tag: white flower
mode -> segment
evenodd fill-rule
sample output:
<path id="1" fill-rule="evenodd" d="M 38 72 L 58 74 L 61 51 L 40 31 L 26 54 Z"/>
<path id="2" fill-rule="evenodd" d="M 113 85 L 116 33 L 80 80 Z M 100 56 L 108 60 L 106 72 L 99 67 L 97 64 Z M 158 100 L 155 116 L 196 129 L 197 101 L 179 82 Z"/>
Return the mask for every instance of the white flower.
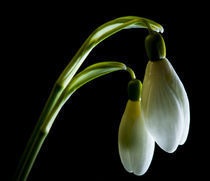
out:
<path id="1" fill-rule="evenodd" d="M 121 160 L 122 163 L 124 167 L 128 172 L 132 172 L 136 175 L 143 175 L 148 169 L 152 160 L 153 155 L 154 151 L 154 141 L 153 139 L 147 130 L 140 110 L 140 101 L 133 101 L 129 100 L 122 118 L 119 129 L 119 135 L 118 139 L 119 147 L 119 152 Z"/>
<path id="2" fill-rule="evenodd" d="M 175 151 L 179 145 L 184 144 L 187 138 L 189 130 L 190 118 L 189 101 L 185 90 L 183 85 L 175 71 L 169 61 L 165 58 L 158 61 L 149 61 L 147 66 L 142 89 L 142 113 L 148 130 L 154 139 L 161 148 L 167 152 L 171 153 Z"/>

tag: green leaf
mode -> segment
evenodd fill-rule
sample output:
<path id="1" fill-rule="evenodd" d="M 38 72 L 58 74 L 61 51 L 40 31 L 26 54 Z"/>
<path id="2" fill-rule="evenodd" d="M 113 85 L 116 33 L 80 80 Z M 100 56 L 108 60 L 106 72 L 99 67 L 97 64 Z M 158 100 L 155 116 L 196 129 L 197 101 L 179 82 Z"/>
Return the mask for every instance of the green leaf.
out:
<path id="1" fill-rule="evenodd" d="M 99 77 L 115 71 L 122 70 L 129 72 L 132 78 L 136 76 L 135 75 L 133 71 L 128 67 L 124 64 L 119 62 L 100 62 L 102 63 L 97 63 L 90 66 L 85 69 L 75 76 L 74 77 L 68 85 L 63 91 L 61 96 L 59 98 L 51 111 L 51 112 L 46 119 L 41 128 L 42 131 L 48 133 L 54 121 L 54 120 L 62 107 L 65 103 L 70 97 L 73 93 L 83 85 Z"/>
<path id="2" fill-rule="evenodd" d="M 81 65 L 94 47 L 100 43 L 100 42 L 114 34 L 124 29 L 135 28 L 147 28 L 147 24 L 150 25 L 151 29 L 158 32 L 163 32 L 163 27 L 157 23 L 153 21 L 148 19 L 135 16 L 124 16 L 126 17 L 121 17 L 108 22 L 104 24 L 98 28 L 90 35 L 76 54 L 71 61 L 64 70 L 57 81 L 57 83 L 64 87 L 65 88 L 71 80 Z"/>
<path id="3" fill-rule="evenodd" d="M 118 62 L 100 62 L 102 63 L 97 63 L 90 66 L 85 69 L 81 72 L 75 76 L 69 84 L 64 91 L 64 99 L 66 99 L 74 92 L 83 85 L 99 77 L 115 71 L 124 70 L 128 71 L 127 70 L 127 68 L 125 64 Z"/>
<path id="4" fill-rule="evenodd" d="M 152 30 L 159 32 L 163 32 L 163 27 L 157 23 L 153 21 L 148 19 L 135 16 L 124 16 L 126 17 L 121 17 L 108 22 L 96 29 L 90 36 L 88 42 L 89 40 L 89 46 L 94 46 L 101 42 L 103 40 L 107 38 L 113 34 L 123 29 L 138 28 L 147 28 L 147 24 L 149 24 L 151 26 Z"/>

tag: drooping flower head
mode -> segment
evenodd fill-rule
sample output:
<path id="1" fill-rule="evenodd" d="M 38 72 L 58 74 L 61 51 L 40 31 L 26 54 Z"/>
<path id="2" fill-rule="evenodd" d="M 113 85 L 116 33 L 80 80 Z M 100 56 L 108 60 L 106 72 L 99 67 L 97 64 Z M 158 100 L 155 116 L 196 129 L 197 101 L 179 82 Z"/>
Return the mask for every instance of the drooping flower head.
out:
<path id="1" fill-rule="evenodd" d="M 135 174 L 136 175 L 142 175 L 146 172 L 149 167 L 152 160 L 153 155 L 154 151 L 154 141 L 152 137 L 147 130 L 145 126 L 145 123 L 142 116 L 141 109 L 140 99 L 141 89 L 141 82 L 135 79 L 129 82 L 128 88 L 128 94 L 129 100 L 128 100 L 124 114 L 123 114 L 119 129 L 119 135 L 118 139 L 119 147 L 119 152 L 122 164 L 127 171 Z"/>
<path id="2" fill-rule="evenodd" d="M 169 61 L 165 58 L 166 54 L 164 41 L 162 37 L 159 33 L 154 32 L 148 36 L 145 41 L 146 49 L 149 59 L 150 59 L 147 66 L 143 83 L 142 94 L 142 113 L 147 127 L 154 139 L 161 148 L 167 152 L 171 153 L 175 151 L 179 145 L 185 144 L 189 130 L 190 118 L 189 102 L 184 86 Z"/>

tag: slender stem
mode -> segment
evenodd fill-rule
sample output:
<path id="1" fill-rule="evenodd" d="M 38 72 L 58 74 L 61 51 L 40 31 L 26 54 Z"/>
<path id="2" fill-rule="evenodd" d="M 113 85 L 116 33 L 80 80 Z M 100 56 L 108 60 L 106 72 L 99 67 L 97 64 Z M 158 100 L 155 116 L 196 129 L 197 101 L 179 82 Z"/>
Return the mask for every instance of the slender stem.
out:
<path id="1" fill-rule="evenodd" d="M 146 21 L 145 22 L 145 23 L 150 34 L 151 34 L 155 31 L 153 31 L 150 24 Z"/>
<path id="2" fill-rule="evenodd" d="M 32 134 L 27 144 L 23 154 L 21 158 L 16 172 L 14 178 L 15 181 L 19 181 L 26 180 L 29 173 L 31 169 L 37 155 L 42 145 L 47 134 L 46 132 L 42 132 L 41 130 L 41 126 L 51 112 L 52 110 L 63 90 L 63 88 L 56 84 L 53 88 L 49 97 L 43 110 Z"/>
<path id="3" fill-rule="evenodd" d="M 126 70 L 130 73 L 132 79 L 136 79 L 136 77 L 134 71 L 130 68 L 128 66 Z"/>
<path id="4" fill-rule="evenodd" d="M 41 131 L 37 131 L 39 132 L 36 132 L 36 136 L 32 137 L 31 138 L 29 142 L 30 146 L 26 153 L 25 152 L 23 161 L 21 167 L 19 167 L 18 172 L 19 174 L 15 177 L 16 181 L 26 181 L 31 169 L 36 158 L 46 137 L 47 135 L 47 134 Z"/>

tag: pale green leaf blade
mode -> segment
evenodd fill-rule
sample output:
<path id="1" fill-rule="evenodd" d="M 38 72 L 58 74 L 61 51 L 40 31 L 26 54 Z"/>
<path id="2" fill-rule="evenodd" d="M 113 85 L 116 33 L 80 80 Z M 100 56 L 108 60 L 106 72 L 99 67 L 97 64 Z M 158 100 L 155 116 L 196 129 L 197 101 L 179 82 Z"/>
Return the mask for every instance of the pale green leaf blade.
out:
<path id="1" fill-rule="evenodd" d="M 157 23 L 153 21 L 146 18 L 139 17 L 135 16 L 124 16 L 126 17 L 122 17 L 118 18 L 106 23 L 98 28 L 90 35 L 89 40 L 88 39 L 90 46 L 93 42 L 93 44 L 97 44 L 99 43 L 106 38 L 107 38 L 113 34 L 118 32 L 119 31 L 124 29 L 137 28 L 147 28 L 146 23 L 148 23 L 154 31 L 161 32 L 163 32 L 163 27 Z"/>
<path id="2" fill-rule="evenodd" d="M 75 91 L 85 84 L 91 81 L 92 80 L 96 79 L 96 78 L 107 74 L 113 72 L 120 70 L 124 70 L 128 71 L 131 75 L 134 74 L 131 69 L 124 64 L 119 62 L 100 62 L 102 63 L 97 63 L 90 66 L 85 69 L 76 75 L 67 86 L 63 91 L 61 96 L 60 96 L 51 113 L 51 114 L 48 115 L 45 122 L 42 126 L 42 130 L 49 132 L 49 130 L 51 127 L 55 118 L 59 112 L 62 107 L 65 103 Z"/>
<path id="3" fill-rule="evenodd" d="M 75 76 L 69 84 L 64 91 L 64 97 L 68 97 L 79 88 L 83 85 L 99 77 L 107 74 L 113 72 L 121 70 L 127 70 L 127 68 L 125 64 L 118 62 L 101 62 L 92 65 L 88 67 Z"/>
<path id="4" fill-rule="evenodd" d="M 114 34 L 124 29 L 135 28 L 147 28 L 146 24 L 149 24 L 153 30 L 159 32 L 163 32 L 163 27 L 159 24 L 151 20 L 145 18 L 134 16 L 124 16 L 126 17 L 121 17 L 110 21 L 102 25 L 98 28 L 90 35 L 76 54 L 71 61 L 67 66 L 60 76 L 57 82 L 65 88 L 71 80 L 81 65 L 94 47 L 100 43 L 100 42 Z"/>

